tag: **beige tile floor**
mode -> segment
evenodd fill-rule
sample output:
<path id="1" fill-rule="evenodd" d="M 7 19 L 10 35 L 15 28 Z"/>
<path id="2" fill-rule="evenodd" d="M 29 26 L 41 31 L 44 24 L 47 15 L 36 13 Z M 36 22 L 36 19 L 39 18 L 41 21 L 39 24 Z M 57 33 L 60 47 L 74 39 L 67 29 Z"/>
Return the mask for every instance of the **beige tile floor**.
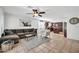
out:
<path id="1" fill-rule="evenodd" d="M 79 51 L 79 41 L 75 40 L 73 40 L 65 38 L 64 37 L 63 35 L 55 34 L 52 32 L 50 33 L 50 37 L 49 41 L 39 45 L 40 46 L 35 46 L 37 47 L 30 49 L 26 49 L 28 48 L 24 46 L 26 45 L 23 44 L 24 41 L 23 40 L 19 43 L 17 47 L 13 48 L 14 49 L 6 52 L 9 53 L 27 53 L 25 52 L 30 53 L 78 53 Z"/>

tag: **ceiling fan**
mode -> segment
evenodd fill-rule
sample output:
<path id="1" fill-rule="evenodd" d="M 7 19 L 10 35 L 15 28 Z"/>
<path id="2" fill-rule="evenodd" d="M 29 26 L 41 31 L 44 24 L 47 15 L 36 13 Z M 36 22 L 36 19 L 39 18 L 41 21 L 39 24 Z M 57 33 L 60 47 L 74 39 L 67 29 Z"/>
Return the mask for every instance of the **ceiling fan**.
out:
<path id="1" fill-rule="evenodd" d="M 28 14 L 32 14 L 34 18 L 35 17 L 38 16 L 42 17 L 43 16 L 41 15 L 46 13 L 44 11 L 40 12 L 39 9 L 33 9 L 35 8 L 32 9 L 33 13 L 25 13 Z"/>

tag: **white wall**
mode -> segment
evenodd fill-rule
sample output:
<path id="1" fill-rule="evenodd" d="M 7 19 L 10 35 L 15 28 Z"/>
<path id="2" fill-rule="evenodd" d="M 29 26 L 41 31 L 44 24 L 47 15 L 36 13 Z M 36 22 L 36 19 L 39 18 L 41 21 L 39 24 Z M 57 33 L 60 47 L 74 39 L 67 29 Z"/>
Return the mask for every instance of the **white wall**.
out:
<path id="1" fill-rule="evenodd" d="M 24 27 L 20 20 L 18 19 L 23 19 L 28 20 L 28 19 L 23 17 L 17 16 L 10 14 L 5 14 L 5 29 L 13 29 L 17 28 Z"/>
<path id="2" fill-rule="evenodd" d="M 69 22 L 67 25 L 68 25 L 67 29 L 68 27 L 67 31 L 68 30 L 67 32 L 68 38 L 73 39 L 79 40 L 79 24 L 73 25 L 72 26 Z"/>
<path id="3" fill-rule="evenodd" d="M 32 19 L 31 22 L 31 27 L 36 28 L 37 30 L 38 26 L 38 20 L 36 19 Z"/>
<path id="4" fill-rule="evenodd" d="M 40 22 L 40 20 L 38 19 L 32 19 L 31 23 L 32 27 L 38 29 L 39 28 L 43 28 L 44 29 L 45 28 L 44 23 L 45 22 Z"/>
<path id="5" fill-rule="evenodd" d="M 21 22 L 22 21 L 27 22 L 31 22 L 31 27 L 32 27 L 37 29 L 38 27 L 38 19 L 27 17 L 22 17 L 10 14 L 6 13 L 5 16 L 5 29 L 12 29 L 24 27 L 22 23 Z M 19 19 L 23 19 L 20 21 L 19 20 Z"/>
<path id="6" fill-rule="evenodd" d="M 4 29 L 4 12 L 2 8 L 0 8 L 0 38 L 2 33 L 3 33 Z"/>
<path id="7" fill-rule="evenodd" d="M 45 28 L 45 22 L 42 22 L 38 21 L 38 28 L 46 29 Z"/>
<path id="8" fill-rule="evenodd" d="M 72 39 L 79 40 L 79 22 L 78 24 L 74 24 L 74 25 L 69 23 L 69 19 L 73 17 L 69 17 L 65 19 L 67 22 L 67 38 Z"/>

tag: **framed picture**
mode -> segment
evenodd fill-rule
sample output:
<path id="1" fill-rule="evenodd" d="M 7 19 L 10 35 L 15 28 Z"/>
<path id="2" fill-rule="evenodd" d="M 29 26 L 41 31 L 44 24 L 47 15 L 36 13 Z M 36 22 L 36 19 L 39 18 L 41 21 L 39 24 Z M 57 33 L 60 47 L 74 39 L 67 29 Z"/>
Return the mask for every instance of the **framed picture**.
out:
<path id="1" fill-rule="evenodd" d="M 79 18 L 75 17 L 74 17 L 70 19 L 69 22 L 71 24 L 75 24 L 79 23 Z"/>
<path id="2" fill-rule="evenodd" d="M 22 22 L 24 26 L 31 26 L 31 23 L 27 22 Z"/>

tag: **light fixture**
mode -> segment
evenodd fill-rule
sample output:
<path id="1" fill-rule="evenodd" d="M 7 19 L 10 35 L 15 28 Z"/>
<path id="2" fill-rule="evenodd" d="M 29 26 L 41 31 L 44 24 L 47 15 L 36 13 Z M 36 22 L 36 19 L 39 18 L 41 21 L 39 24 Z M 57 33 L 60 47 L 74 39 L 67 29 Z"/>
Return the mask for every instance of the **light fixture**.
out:
<path id="1" fill-rule="evenodd" d="M 37 16 L 39 15 L 36 13 L 32 15 Z"/>
<path id="2" fill-rule="evenodd" d="M 37 15 L 39 14 L 35 11 L 34 10 L 33 17 L 39 16 Z"/>

